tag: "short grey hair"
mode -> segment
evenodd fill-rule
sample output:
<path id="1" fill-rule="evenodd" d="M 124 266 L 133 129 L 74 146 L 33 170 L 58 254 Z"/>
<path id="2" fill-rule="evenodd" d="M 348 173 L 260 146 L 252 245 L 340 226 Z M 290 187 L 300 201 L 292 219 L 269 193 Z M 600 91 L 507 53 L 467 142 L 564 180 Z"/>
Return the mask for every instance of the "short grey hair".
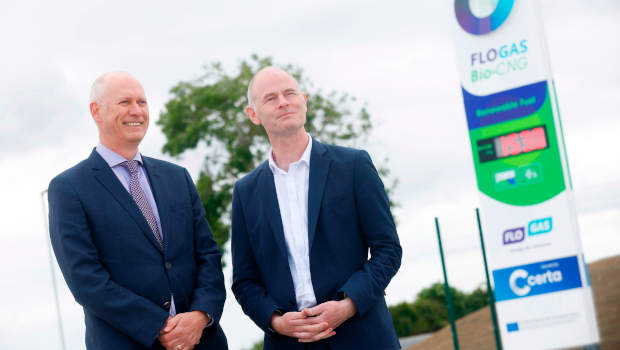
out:
<path id="1" fill-rule="evenodd" d="M 107 107 L 106 99 L 107 87 L 106 80 L 111 76 L 117 75 L 121 75 L 133 77 L 132 75 L 126 72 L 122 71 L 113 71 L 104 74 L 97 78 L 93 84 L 91 88 L 90 95 L 90 99 L 89 103 L 96 102 L 104 109 L 108 108 Z"/>
<path id="2" fill-rule="evenodd" d="M 298 88 L 301 92 L 300 86 L 299 88 L 299 83 L 295 77 L 285 70 L 279 67 L 273 66 L 268 66 L 259 70 L 253 77 L 249 83 L 248 87 L 247 94 L 248 105 L 253 108 L 255 108 L 255 103 L 252 91 L 255 81 L 256 77 L 260 75 L 263 72 L 267 70 L 278 70 L 284 72 L 294 79 L 296 83 Z"/>

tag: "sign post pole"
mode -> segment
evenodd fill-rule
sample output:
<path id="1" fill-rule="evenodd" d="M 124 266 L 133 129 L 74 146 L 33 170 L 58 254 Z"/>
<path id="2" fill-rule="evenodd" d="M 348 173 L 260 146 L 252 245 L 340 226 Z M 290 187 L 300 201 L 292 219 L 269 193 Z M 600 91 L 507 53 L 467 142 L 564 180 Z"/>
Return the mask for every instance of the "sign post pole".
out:
<path id="1" fill-rule="evenodd" d="M 490 308 L 493 325 L 494 333 L 496 344 L 497 350 L 502 350 L 501 341 L 497 319 L 495 307 L 495 301 L 493 295 L 493 290 L 491 287 L 489 275 L 483 236 L 480 218 L 479 210 L 480 209 L 476 208 L 476 214 L 480 237 L 482 251 L 486 277 L 488 299 Z"/>
<path id="2" fill-rule="evenodd" d="M 438 239 L 440 253 L 444 277 L 444 289 L 446 296 L 446 302 L 448 313 L 449 320 L 451 327 L 454 346 L 455 350 L 460 350 L 459 346 L 457 333 L 454 314 L 453 307 L 451 292 L 449 286 L 447 275 L 446 268 L 439 227 L 438 218 L 435 218 L 436 228 Z"/>

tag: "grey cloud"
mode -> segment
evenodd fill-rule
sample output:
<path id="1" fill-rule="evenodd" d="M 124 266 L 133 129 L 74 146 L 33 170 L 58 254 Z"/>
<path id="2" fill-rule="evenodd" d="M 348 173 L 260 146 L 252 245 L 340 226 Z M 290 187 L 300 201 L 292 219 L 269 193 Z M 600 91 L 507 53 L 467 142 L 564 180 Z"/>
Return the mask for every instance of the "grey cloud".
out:
<path id="1" fill-rule="evenodd" d="M 52 144 L 60 142 L 65 134 L 73 128 L 74 123 L 79 120 L 81 113 L 80 109 L 84 105 L 75 99 L 68 90 L 67 84 L 59 68 L 52 66 L 41 66 L 36 69 L 27 70 L 16 73 L 3 72 L 5 77 L 10 76 L 14 83 L 9 85 L 6 80 L 0 88 L 4 93 L 0 102 L 0 152 L 19 152 L 43 144 Z"/>

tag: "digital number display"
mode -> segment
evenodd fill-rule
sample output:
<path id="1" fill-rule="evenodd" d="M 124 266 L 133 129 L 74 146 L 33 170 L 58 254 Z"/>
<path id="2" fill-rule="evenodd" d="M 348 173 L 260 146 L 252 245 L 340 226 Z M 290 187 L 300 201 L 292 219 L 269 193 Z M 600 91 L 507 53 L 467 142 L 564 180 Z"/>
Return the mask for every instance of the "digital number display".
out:
<path id="1" fill-rule="evenodd" d="M 526 129 L 495 137 L 478 141 L 477 143 L 480 162 L 483 163 L 489 161 L 510 157 L 539 150 L 545 149 L 549 147 L 546 128 L 543 124 L 542 126 Z"/>

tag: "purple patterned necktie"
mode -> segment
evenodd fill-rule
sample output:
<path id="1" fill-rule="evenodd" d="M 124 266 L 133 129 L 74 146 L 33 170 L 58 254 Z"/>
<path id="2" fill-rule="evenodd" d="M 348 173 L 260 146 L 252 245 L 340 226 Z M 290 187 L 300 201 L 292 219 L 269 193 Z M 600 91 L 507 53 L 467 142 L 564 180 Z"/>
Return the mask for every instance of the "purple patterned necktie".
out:
<path id="1" fill-rule="evenodd" d="M 117 165 L 127 168 L 130 173 L 130 190 L 131 194 L 154 234 L 162 250 L 164 249 L 163 244 L 153 212 L 144 192 L 139 183 L 138 174 L 138 161 L 136 160 L 122 162 Z"/>

